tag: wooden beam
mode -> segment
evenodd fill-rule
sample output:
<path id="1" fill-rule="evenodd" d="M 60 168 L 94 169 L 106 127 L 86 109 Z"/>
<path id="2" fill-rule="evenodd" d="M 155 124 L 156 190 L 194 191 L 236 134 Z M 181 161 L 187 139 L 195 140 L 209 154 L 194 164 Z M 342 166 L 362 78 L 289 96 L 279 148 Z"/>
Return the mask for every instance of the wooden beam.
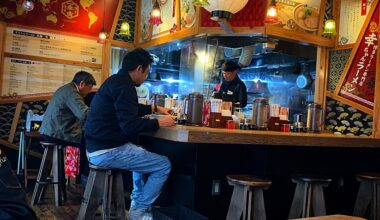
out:
<path id="1" fill-rule="evenodd" d="M 124 0 L 119 0 L 117 9 L 115 15 L 114 20 L 113 22 L 111 31 L 109 36 L 109 40 L 113 40 L 114 38 L 115 33 L 116 29 L 120 16 L 120 14 L 122 10 Z"/>
<path id="2" fill-rule="evenodd" d="M 48 100 L 52 97 L 53 93 L 40 93 L 42 94 L 37 94 L 25 95 L 13 97 L 0 97 L 0 104 L 6 104 L 22 102 L 26 102 L 44 100 Z"/>
<path id="3" fill-rule="evenodd" d="M 111 40 L 110 42 L 112 47 L 113 46 L 123 48 L 132 49 L 136 47 L 137 46 L 133 43 L 126 42 L 114 40 Z"/>
<path id="4" fill-rule="evenodd" d="M 335 42 L 331 39 L 318 36 L 315 34 L 306 34 L 299 32 L 288 30 L 276 25 L 265 25 L 265 34 L 275 36 L 279 38 L 288 39 L 286 40 L 292 39 L 296 41 L 304 42 L 309 43 L 320 46 L 328 47 L 332 47 L 331 48 L 335 46 Z"/>
<path id="5" fill-rule="evenodd" d="M 20 113 L 22 109 L 22 102 L 18 102 L 16 106 L 16 108 L 12 122 L 12 123 L 8 139 L 8 142 L 13 143 L 14 137 L 16 132 L 19 119 Z"/>
<path id="6" fill-rule="evenodd" d="M 342 97 L 342 96 L 337 95 L 327 90 L 326 95 L 327 96 L 340 102 L 344 104 L 348 105 L 357 109 L 363 112 L 372 116 L 373 114 L 373 110 L 371 109 L 358 104 L 357 103 Z"/>
<path id="7" fill-rule="evenodd" d="M 378 49 L 377 51 L 377 57 L 376 68 L 375 85 L 374 104 L 374 108 L 373 121 L 372 136 L 376 138 L 380 138 L 380 53 Z M 380 43 L 378 40 L 378 48 L 380 47 Z M 380 17 L 378 23 L 379 24 L 380 22 Z M 377 6 L 375 5 L 371 6 L 373 7 Z"/>
<path id="8" fill-rule="evenodd" d="M 12 143 L 10 143 L 7 141 L 0 139 L 0 145 L 2 145 L 6 147 L 17 151 L 19 150 L 19 146 Z M 32 151 L 30 151 L 29 155 L 39 158 L 42 158 L 42 154 Z"/>
<path id="9" fill-rule="evenodd" d="M 329 59 L 328 49 L 324 47 L 318 47 L 317 50 L 317 56 L 316 71 L 315 88 L 314 101 L 317 103 L 321 104 L 325 107 L 324 105 L 325 101 L 325 92 L 327 87 L 328 65 L 328 57 Z"/>
<path id="10" fill-rule="evenodd" d="M 102 82 L 103 82 L 109 77 L 110 73 L 109 69 L 110 65 L 110 58 L 111 44 L 109 40 L 106 40 L 106 41 L 103 46 L 102 67 Z"/>
<path id="11" fill-rule="evenodd" d="M 3 69 L 4 55 L 4 51 L 6 34 L 6 23 L 2 22 L 0 22 L 0 95 L 2 92 L 3 76 L 4 76 Z"/>

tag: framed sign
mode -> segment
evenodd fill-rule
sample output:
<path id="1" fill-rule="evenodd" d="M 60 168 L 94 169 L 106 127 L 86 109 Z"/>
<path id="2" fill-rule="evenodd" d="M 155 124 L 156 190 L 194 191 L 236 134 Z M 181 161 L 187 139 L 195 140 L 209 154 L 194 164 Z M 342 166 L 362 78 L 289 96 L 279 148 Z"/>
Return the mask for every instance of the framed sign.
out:
<path id="1" fill-rule="evenodd" d="M 161 17 L 162 23 L 158 25 L 154 25 L 149 22 L 150 16 L 150 12 L 152 11 L 153 5 L 156 0 L 142 0 L 140 4 L 141 4 L 140 11 L 140 20 L 139 27 L 140 31 L 139 33 L 140 37 L 139 41 L 145 41 L 153 39 L 164 36 L 176 31 L 178 26 L 177 22 L 179 17 L 178 13 L 177 0 L 157 0 L 159 4 L 161 12 Z"/>
<path id="2" fill-rule="evenodd" d="M 379 7 L 377 4 L 370 12 L 362 28 L 357 41 L 341 78 L 334 93 L 347 100 L 352 103 L 356 103 L 354 107 L 355 107 L 365 112 L 371 112 L 374 107 L 375 85 L 377 62 L 377 57 L 379 41 Z"/>
<path id="3" fill-rule="evenodd" d="M 373 4 L 373 0 L 341 0 L 340 5 L 339 27 L 338 38 L 338 45 L 354 44 L 356 41 L 360 32 L 359 31 L 362 27 Z"/>

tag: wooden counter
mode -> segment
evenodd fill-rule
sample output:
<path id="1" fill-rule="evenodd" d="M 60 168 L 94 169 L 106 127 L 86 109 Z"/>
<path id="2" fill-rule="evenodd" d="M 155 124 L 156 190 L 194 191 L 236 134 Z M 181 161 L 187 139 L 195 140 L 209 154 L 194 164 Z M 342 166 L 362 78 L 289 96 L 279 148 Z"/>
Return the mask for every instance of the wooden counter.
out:
<path id="1" fill-rule="evenodd" d="M 157 131 L 143 134 L 145 135 L 177 142 L 194 143 L 228 144 L 270 145 L 279 146 L 299 146 L 330 147 L 361 147 L 380 148 L 380 139 L 376 139 L 368 137 L 337 135 L 326 133 L 319 134 L 311 133 L 301 133 L 285 132 L 241 130 L 220 129 L 204 127 L 177 125 L 173 127 L 161 128 Z"/>

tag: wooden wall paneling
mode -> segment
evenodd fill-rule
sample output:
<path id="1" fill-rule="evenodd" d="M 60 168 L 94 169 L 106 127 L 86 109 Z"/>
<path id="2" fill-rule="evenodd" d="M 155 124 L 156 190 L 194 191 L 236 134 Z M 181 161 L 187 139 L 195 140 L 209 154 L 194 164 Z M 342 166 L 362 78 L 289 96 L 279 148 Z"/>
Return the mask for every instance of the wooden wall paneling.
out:
<path id="1" fill-rule="evenodd" d="M 18 151 L 19 150 L 19 146 L 15 144 L 11 143 L 10 143 L 7 141 L 0 139 L 0 145 L 2 145 L 8 148 L 13 149 Z M 42 158 L 42 154 L 40 153 L 38 153 L 34 151 L 30 151 L 29 154 L 30 155 L 38 158 Z"/>
<path id="2" fill-rule="evenodd" d="M 136 7 L 135 28 L 135 34 L 134 43 L 137 44 L 140 42 L 140 38 L 141 36 L 140 32 L 141 28 L 141 13 L 142 1 L 144 0 L 140 0 L 136 2 Z"/>
<path id="3" fill-rule="evenodd" d="M 4 98 L 0 98 L 0 104 L 5 104 L 22 102 L 26 102 L 42 100 L 48 100 L 52 97 L 53 93 L 41 93 L 39 94 L 23 95 L 21 96 Z"/>
<path id="4" fill-rule="evenodd" d="M 4 51 L 5 44 L 6 32 L 6 23 L 2 22 L 0 22 L 0 92 L 2 91 L 3 75 L 3 69 Z"/>
<path id="5" fill-rule="evenodd" d="M 377 61 L 375 83 L 375 92 L 374 103 L 373 122 L 373 129 L 372 136 L 376 138 L 380 138 L 380 127 L 379 129 L 380 123 L 380 53 L 378 50 L 377 53 Z M 378 48 L 380 48 L 380 42 L 378 39 Z M 380 24 L 380 16 L 379 18 L 378 25 Z"/>
<path id="6" fill-rule="evenodd" d="M 16 108 L 12 122 L 12 124 L 9 136 L 8 137 L 8 142 L 13 143 L 13 141 L 17 127 L 18 122 L 20 113 L 22 108 L 22 104 L 23 104 L 22 102 L 18 102 L 16 106 Z"/>
<path id="7" fill-rule="evenodd" d="M 265 25 L 265 34 L 270 35 L 276 36 L 276 37 L 289 40 L 290 39 L 298 41 L 311 43 L 320 46 L 330 47 L 334 47 L 335 43 L 330 39 L 321 37 L 314 34 L 306 34 L 284 29 L 284 28 L 273 25 Z"/>
<path id="8" fill-rule="evenodd" d="M 371 109 L 356 103 L 350 100 L 344 98 L 340 96 L 335 94 L 335 93 L 327 91 L 326 93 L 326 97 L 327 96 L 338 101 L 357 109 L 370 115 L 373 115 L 373 110 Z"/>
<path id="9" fill-rule="evenodd" d="M 338 43 L 338 39 L 340 38 L 337 37 L 339 33 L 340 21 L 340 11 L 341 1 L 343 0 L 334 0 L 334 17 L 336 24 L 336 33 L 335 44 L 335 48 L 336 50 L 339 46 Z"/>
<path id="10" fill-rule="evenodd" d="M 102 67 L 102 82 L 99 82 L 99 86 L 102 83 L 109 77 L 110 73 L 110 61 L 111 45 L 111 41 L 107 40 L 104 44 L 103 46 Z"/>
<path id="11" fill-rule="evenodd" d="M 358 35 L 358 40 L 353 49 L 351 53 L 351 55 L 345 67 L 344 72 L 341 77 L 338 83 L 334 92 L 335 95 L 338 95 L 341 88 L 347 75 L 349 70 L 351 66 L 351 64 L 360 45 L 360 42 L 364 35 L 368 26 L 369 22 L 371 21 L 372 15 L 374 12 L 376 8 L 377 7 L 371 7 L 370 13 L 368 15 L 365 22 L 364 23 L 360 32 L 359 37 Z M 378 1 L 379 0 L 375 0 L 373 4 L 375 4 L 372 6 L 376 6 L 376 5 Z"/>
<path id="12" fill-rule="evenodd" d="M 328 0 L 322 0 L 321 3 L 320 9 L 319 24 L 320 24 L 316 35 L 318 36 L 322 36 L 323 34 L 323 29 L 325 17 L 326 5 Z"/>
<path id="13" fill-rule="evenodd" d="M 113 23 L 112 24 L 111 33 L 110 31 L 109 40 L 115 39 L 114 38 L 114 36 L 116 28 L 117 25 L 119 20 L 120 14 L 123 4 L 124 0 L 119 0 L 117 9 L 116 10 Z"/>

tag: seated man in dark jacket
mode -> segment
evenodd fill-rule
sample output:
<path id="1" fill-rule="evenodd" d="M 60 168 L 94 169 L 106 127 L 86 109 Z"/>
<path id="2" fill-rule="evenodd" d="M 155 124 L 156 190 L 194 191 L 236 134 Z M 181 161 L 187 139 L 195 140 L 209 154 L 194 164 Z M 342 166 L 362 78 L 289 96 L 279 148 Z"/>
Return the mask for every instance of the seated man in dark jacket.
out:
<path id="1" fill-rule="evenodd" d="M 117 74 L 113 75 L 106 80 L 99 89 L 92 101 L 85 127 L 85 136 L 89 162 L 98 166 L 130 170 L 133 171 L 133 191 L 131 196 L 132 200 L 131 207 L 129 211 L 129 220 L 152 219 L 152 215 L 149 208 L 159 195 L 162 187 L 168 177 L 171 167 L 170 163 L 167 157 L 150 152 L 139 146 L 133 143 L 141 132 L 152 131 L 164 126 L 173 126 L 174 122 L 173 118 L 169 116 L 158 119 L 145 119 L 140 116 L 152 113 L 156 111 L 163 114 L 169 114 L 168 109 L 158 106 L 143 105 L 138 103 L 138 99 L 135 86 L 143 83 L 147 76 L 152 59 L 149 53 L 141 48 L 137 48 L 126 55 L 123 60 L 122 67 Z M 145 182 L 143 177 L 144 174 L 149 175 Z"/>
<path id="2" fill-rule="evenodd" d="M 1 148 L 0 149 L 0 220 L 16 220 L 20 219 L 37 220 L 37 218 L 33 210 L 27 205 L 25 193 L 15 175 L 13 175 L 10 164 Z"/>

